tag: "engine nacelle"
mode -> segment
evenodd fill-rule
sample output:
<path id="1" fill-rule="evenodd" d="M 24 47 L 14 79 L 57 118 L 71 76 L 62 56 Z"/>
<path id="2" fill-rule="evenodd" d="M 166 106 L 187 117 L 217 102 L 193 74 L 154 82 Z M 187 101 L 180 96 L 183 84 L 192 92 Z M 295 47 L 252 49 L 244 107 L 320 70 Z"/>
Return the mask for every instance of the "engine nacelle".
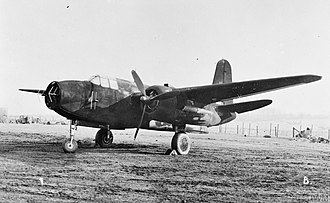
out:
<path id="1" fill-rule="evenodd" d="M 171 123 L 176 120 L 176 112 L 177 100 L 176 96 L 171 98 L 162 100 L 156 100 L 152 102 L 150 102 L 147 106 L 146 111 L 151 118 L 157 120 L 162 120 L 162 121 Z M 152 97 L 168 92 L 172 91 L 172 87 L 158 85 L 154 85 L 147 88 L 146 91 L 147 96 Z"/>
<path id="2" fill-rule="evenodd" d="M 151 86 L 146 89 L 146 93 L 147 95 L 153 97 L 151 96 L 155 96 L 163 93 L 172 91 L 172 88 L 167 86 L 156 85 L 152 85 L 154 86 Z"/>
<path id="3" fill-rule="evenodd" d="M 217 113 L 214 109 L 209 106 L 204 107 L 206 108 L 201 108 L 190 106 L 185 106 L 182 111 L 183 111 L 183 116 L 182 116 L 185 123 L 195 125 L 210 126 L 214 126 L 220 124 L 221 120 L 220 116 Z"/>

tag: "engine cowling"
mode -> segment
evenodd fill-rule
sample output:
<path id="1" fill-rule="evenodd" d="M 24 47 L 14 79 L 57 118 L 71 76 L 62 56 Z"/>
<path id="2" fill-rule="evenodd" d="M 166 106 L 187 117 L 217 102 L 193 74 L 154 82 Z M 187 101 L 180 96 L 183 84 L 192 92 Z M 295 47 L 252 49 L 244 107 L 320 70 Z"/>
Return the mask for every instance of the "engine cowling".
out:
<path id="1" fill-rule="evenodd" d="M 177 100 L 176 96 L 171 98 L 162 100 L 156 100 L 149 103 L 146 108 L 146 113 L 153 119 L 157 120 L 161 120 L 165 122 L 173 122 L 176 118 L 176 112 Z M 150 97 L 152 97 L 168 92 L 172 91 L 172 87 L 157 85 L 153 85 L 155 86 L 151 86 L 146 89 L 146 95 Z"/>

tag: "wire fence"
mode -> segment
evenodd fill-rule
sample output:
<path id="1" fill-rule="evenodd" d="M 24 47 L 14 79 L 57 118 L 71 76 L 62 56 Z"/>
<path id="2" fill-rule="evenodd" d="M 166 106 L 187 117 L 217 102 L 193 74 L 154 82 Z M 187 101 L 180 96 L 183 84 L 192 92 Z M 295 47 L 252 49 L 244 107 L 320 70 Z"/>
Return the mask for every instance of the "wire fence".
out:
<path id="1" fill-rule="evenodd" d="M 280 124 L 275 123 L 261 124 L 249 123 L 243 122 L 240 124 L 226 124 L 212 129 L 212 132 L 218 133 L 233 134 L 247 136 L 264 136 L 266 135 L 274 137 L 283 137 L 288 138 L 292 137 L 302 131 L 307 129 L 308 128 L 306 127 L 300 126 L 291 126 Z M 321 137 L 329 139 L 330 137 L 330 129 L 326 129 L 321 127 L 316 127 L 312 125 L 308 127 L 310 129 L 312 136 L 319 137 Z M 296 130 L 293 129 L 295 128 Z"/>

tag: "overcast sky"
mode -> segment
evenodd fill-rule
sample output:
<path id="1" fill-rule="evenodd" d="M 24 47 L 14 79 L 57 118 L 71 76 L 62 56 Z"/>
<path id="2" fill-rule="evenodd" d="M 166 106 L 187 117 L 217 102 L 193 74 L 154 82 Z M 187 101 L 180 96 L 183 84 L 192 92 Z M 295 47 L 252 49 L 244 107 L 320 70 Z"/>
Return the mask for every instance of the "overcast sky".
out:
<path id="1" fill-rule="evenodd" d="M 28 88 L 45 89 L 51 81 L 73 79 L 84 80 L 95 74 L 100 74 L 132 80 L 130 72 L 134 68 L 147 85 L 169 83 L 174 86 L 180 87 L 211 84 L 217 61 L 225 57 L 231 64 L 233 69 L 233 80 L 238 81 L 305 74 L 315 74 L 323 76 L 322 81 L 247 98 L 243 100 L 266 99 L 273 99 L 272 108 L 291 113 L 330 114 L 330 80 L 330 1 L 326 0 L 311 1 L 303 0 L 266 0 L 202 1 L 157 0 L 143 1 L 99 0 L 95 1 L 79 0 L 56 0 L 52 1 L 38 0 L 21 1 L 9 0 L 0 0 L 0 107 L 7 107 L 10 114 L 51 114 L 51 110 L 47 109 L 42 98 L 30 93 L 19 92 L 18 88 Z"/>

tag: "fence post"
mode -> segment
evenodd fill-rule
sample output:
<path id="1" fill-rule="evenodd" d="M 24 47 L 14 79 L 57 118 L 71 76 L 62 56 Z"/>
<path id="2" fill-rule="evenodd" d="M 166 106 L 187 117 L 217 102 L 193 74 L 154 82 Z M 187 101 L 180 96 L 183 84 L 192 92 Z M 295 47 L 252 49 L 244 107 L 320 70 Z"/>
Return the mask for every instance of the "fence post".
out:
<path id="1" fill-rule="evenodd" d="M 328 140 L 330 140 L 330 128 L 328 131 Z"/>
<path id="2" fill-rule="evenodd" d="M 250 137 L 251 124 L 250 122 L 249 124 L 249 129 L 248 134 Z"/>
<path id="3" fill-rule="evenodd" d="M 256 126 L 256 136 L 258 136 L 258 126 Z"/>
<path id="4" fill-rule="evenodd" d="M 279 137 L 279 131 L 280 127 L 278 123 L 277 125 L 277 137 Z"/>
<path id="5" fill-rule="evenodd" d="M 244 121 L 242 124 L 242 135 L 244 135 Z"/>
<path id="6" fill-rule="evenodd" d="M 239 134 L 239 126 L 237 124 L 237 134 Z"/>
<path id="7" fill-rule="evenodd" d="M 311 135 L 313 135 L 313 123 L 310 130 Z"/>
<path id="8" fill-rule="evenodd" d="M 226 135 L 227 125 L 227 124 L 225 124 L 225 133 Z"/>
<path id="9" fill-rule="evenodd" d="M 295 130 L 294 126 L 293 129 L 293 136 L 291 137 L 295 138 L 294 134 Z"/>
<path id="10" fill-rule="evenodd" d="M 268 135 L 271 135 L 272 129 L 272 123 L 270 123 L 270 134 Z"/>

